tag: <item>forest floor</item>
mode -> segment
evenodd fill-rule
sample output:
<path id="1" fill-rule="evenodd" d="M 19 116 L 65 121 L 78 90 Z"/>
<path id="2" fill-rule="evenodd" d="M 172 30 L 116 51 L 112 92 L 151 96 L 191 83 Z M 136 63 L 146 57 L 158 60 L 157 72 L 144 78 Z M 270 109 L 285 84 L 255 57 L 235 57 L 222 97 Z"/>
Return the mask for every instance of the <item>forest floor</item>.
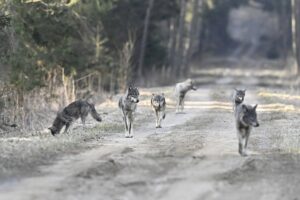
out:
<path id="1" fill-rule="evenodd" d="M 86 199 L 90 200 L 103 199 L 129 200 L 152 199 L 196 199 L 299 199 L 300 179 L 300 129 L 300 97 L 297 92 L 280 87 L 261 84 L 261 80 L 253 76 L 243 77 L 238 76 L 234 77 L 225 76 L 200 84 L 198 91 L 191 91 L 187 97 L 185 113 L 181 114 L 175 114 L 175 104 L 173 96 L 173 87 L 153 88 L 147 89 L 141 88 L 141 98 L 136 115 L 135 130 L 135 137 L 131 139 L 124 138 L 122 118 L 117 107 L 117 97 L 101 105 L 97 109 L 107 113 L 104 117 L 104 123 L 96 124 L 90 119 L 90 126 L 83 128 L 79 123 L 70 134 L 62 134 L 55 138 L 49 135 L 19 136 L 14 137 L 8 136 L 0 138 L 1 145 L 0 180 L 0 199 L 16 200 L 53 199 L 57 200 Z M 233 86 L 247 87 L 246 103 L 253 104 L 258 104 L 258 119 L 261 126 L 253 129 L 249 142 L 250 155 L 242 158 L 237 151 L 238 147 L 231 102 L 231 97 Z M 155 129 L 154 114 L 150 107 L 150 97 L 153 92 L 164 92 L 167 97 L 168 108 L 162 129 Z"/>

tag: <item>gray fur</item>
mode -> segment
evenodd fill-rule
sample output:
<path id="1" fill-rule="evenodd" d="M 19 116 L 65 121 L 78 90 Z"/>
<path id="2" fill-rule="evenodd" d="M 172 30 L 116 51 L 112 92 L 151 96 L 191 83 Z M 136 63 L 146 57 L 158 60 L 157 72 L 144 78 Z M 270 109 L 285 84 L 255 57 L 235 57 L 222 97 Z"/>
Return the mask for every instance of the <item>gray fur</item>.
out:
<path id="1" fill-rule="evenodd" d="M 65 128 L 64 132 L 67 132 L 72 123 L 80 117 L 82 122 L 85 126 L 85 121 L 88 114 L 91 113 L 91 116 L 96 120 L 100 122 L 102 121 L 101 117 L 100 116 L 95 109 L 94 105 L 83 100 L 78 100 L 73 102 L 66 107 L 60 112 L 59 111 L 53 123 L 52 127 L 49 128 L 53 136 L 60 133 L 61 129 L 65 126 Z"/>
<path id="2" fill-rule="evenodd" d="M 129 87 L 124 96 L 122 96 L 119 100 L 119 108 L 122 110 L 123 118 L 125 125 L 125 137 L 128 138 L 132 138 L 133 136 L 132 126 L 134 118 L 134 111 L 135 113 L 137 106 L 138 101 L 139 103 L 139 90 L 135 87 Z"/>
<path id="3" fill-rule="evenodd" d="M 184 108 L 184 103 L 185 97 L 187 92 L 191 90 L 197 90 L 196 86 L 194 81 L 190 79 L 187 79 L 186 81 L 179 83 L 176 84 L 175 88 L 176 102 L 177 100 L 176 109 L 177 114 L 180 110 L 182 112 Z"/>
<path id="4" fill-rule="evenodd" d="M 258 127 L 259 125 L 258 121 L 257 120 L 257 115 L 256 111 L 257 105 L 253 106 L 243 104 L 239 104 L 236 108 L 235 116 L 236 122 L 236 126 L 238 139 L 239 141 L 239 151 L 240 155 L 245 156 L 247 156 L 247 147 L 250 134 L 252 127 Z"/>
<path id="5" fill-rule="evenodd" d="M 243 103 L 245 97 L 246 89 L 241 90 L 239 89 L 234 89 L 233 98 L 232 96 L 233 106 L 233 111 L 235 112 L 237 106 Z"/>
<path id="6" fill-rule="evenodd" d="M 156 94 L 152 94 L 151 103 L 151 105 L 156 115 L 156 128 L 161 128 L 161 123 L 164 118 L 165 120 L 166 115 L 165 113 L 166 105 L 166 101 L 163 93 L 160 95 Z"/>

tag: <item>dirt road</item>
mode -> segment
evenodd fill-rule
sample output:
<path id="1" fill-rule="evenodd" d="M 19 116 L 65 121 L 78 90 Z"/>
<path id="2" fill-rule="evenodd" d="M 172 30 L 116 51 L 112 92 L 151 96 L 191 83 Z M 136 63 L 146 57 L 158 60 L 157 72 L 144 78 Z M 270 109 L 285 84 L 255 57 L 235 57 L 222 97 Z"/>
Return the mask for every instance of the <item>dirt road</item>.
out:
<path id="1" fill-rule="evenodd" d="M 134 139 L 125 139 L 122 133 L 107 136 L 94 148 L 77 155 L 65 156 L 54 164 L 40 167 L 40 175 L 6 182 L 0 185 L 0 199 L 18 200 L 51 199 L 59 200 L 84 199 L 92 200 L 101 199 L 136 200 L 145 199 L 181 199 L 196 199 L 300 199 L 300 174 L 300 158 L 296 149 L 299 148 L 298 137 L 299 119 L 297 109 L 289 110 L 284 109 L 292 104 L 296 108 L 298 107 L 291 102 L 275 104 L 279 99 L 265 99 L 260 94 L 266 90 L 249 88 L 246 97 L 246 102 L 259 104 L 259 118 L 261 127 L 254 129 L 249 143 L 250 157 L 240 157 L 237 152 L 237 141 L 230 101 L 231 86 L 227 86 L 221 83 L 211 86 L 200 87 L 198 91 L 189 93 L 185 114 L 175 114 L 172 105 L 170 106 L 162 129 L 154 129 L 154 118 L 145 122 L 136 129 Z M 139 115 L 152 111 L 146 106 Z M 285 137 L 288 132 L 289 140 Z"/>

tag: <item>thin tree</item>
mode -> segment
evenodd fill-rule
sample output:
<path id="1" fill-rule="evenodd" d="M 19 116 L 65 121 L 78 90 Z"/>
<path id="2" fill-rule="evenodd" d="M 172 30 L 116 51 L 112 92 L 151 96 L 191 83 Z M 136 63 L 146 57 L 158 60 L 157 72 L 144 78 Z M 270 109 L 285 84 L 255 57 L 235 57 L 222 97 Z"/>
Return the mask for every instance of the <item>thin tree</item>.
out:
<path id="1" fill-rule="evenodd" d="M 183 66 L 186 70 L 183 71 L 186 72 L 182 75 L 186 75 L 189 73 L 190 67 L 190 61 L 192 57 L 192 54 L 197 50 L 199 43 L 199 37 L 201 20 L 200 15 L 200 10 L 199 10 L 201 6 L 202 0 L 194 0 L 193 3 L 193 15 L 192 20 L 190 24 L 189 33 L 189 43 L 186 55 L 184 58 L 184 61 Z"/>
<path id="2" fill-rule="evenodd" d="M 129 37 L 127 43 L 126 41 L 122 48 L 119 52 L 120 69 L 119 74 L 119 82 L 120 88 L 122 91 L 126 91 L 125 90 L 131 81 L 132 77 L 129 75 L 133 74 L 131 73 L 132 67 L 132 58 L 134 50 L 135 38 L 135 34 L 129 32 Z"/>
<path id="3" fill-rule="evenodd" d="M 169 44 L 168 57 L 169 65 L 174 68 L 175 64 L 176 50 L 177 40 L 178 22 L 178 17 L 175 17 L 170 20 L 170 28 L 169 26 L 170 32 Z"/>
<path id="4" fill-rule="evenodd" d="M 184 53 L 184 42 L 185 25 L 186 7 L 186 1 L 188 0 L 181 0 L 180 3 L 180 16 L 179 20 L 178 37 L 178 41 L 176 61 L 176 68 L 175 66 L 176 71 L 177 72 L 175 72 L 177 76 L 181 76 L 181 70 L 183 61 Z"/>
<path id="5" fill-rule="evenodd" d="M 149 0 L 148 3 L 148 5 L 146 13 L 146 17 L 145 17 L 143 33 L 142 38 L 141 45 L 140 50 L 141 48 L 138 64 L 138 75 L 141 77 L 143 74 L 143 69 L 144 59 L 145 51 L 147 40 L 149 25 L 151 13 L 153 7 L 154 1 L 155 0 Z"/>

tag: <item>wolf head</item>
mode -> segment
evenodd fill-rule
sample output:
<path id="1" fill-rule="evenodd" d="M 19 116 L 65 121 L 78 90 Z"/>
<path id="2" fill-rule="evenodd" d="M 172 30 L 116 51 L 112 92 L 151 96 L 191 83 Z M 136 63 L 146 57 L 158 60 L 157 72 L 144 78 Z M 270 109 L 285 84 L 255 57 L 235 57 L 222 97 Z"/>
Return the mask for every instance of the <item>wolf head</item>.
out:
<path id="1" fill-rule="evenodd" d="M 57 116 L 54 121 L 52 126 L 49 128 L 48 128 L 51 132 L 51 133 L 53 136 L 60 133 L 61 130 L 65 124 L 66 124 L 64 120 L 62 120 L 60 116 L 61 116 L 61 113 L 58 113 Z"/>
<path id="2" fill-rule="evenodd" d="M 130 86 L 127 91 L 127 97 L 130 101 L 134 103 L 138 103 L 139 101 L 139 92 L 138 88 Z"/>
<path id="3" fill-rule="evenodd" d="M 249 105 L 244 105 L 243 103 L 242 107 L 243 117 L 242 119 L 245 124 L 249 126 L 258 127 L 259 125 L 257 118 L 257 114 L 256 111 L 257 105 L 253 106 L 253 107 Z"/>
<path id="4" fill-rule="evenodd" d="M 245 95 L 246 90 L 243 90 L 235 89 L 234 101 L 237 103 L 242 103 L 244 101 Z"/>
<path id="5" fill-rule="evenodd" d="M 189 88 L 193 90 L 197 90 L 197 87 L 195 85 L 195 81 L 191 79 L 187 79 L 185 82 L 188 84 Z"/>
<path id="6" fill-rule="evenodd" d="M 165 99 L 164 94 L 163 92 L 161 95 L 156 94 L 152 94 L 152 102 L 153 106 L 159 107 L 163 107 L 165 103 Z"/>
<path id="7" fill-rule="evenodd" d="M 53 126 L 48 128 L 53 136 L 57 134 L 58 132 L 56 127 Z"/>

